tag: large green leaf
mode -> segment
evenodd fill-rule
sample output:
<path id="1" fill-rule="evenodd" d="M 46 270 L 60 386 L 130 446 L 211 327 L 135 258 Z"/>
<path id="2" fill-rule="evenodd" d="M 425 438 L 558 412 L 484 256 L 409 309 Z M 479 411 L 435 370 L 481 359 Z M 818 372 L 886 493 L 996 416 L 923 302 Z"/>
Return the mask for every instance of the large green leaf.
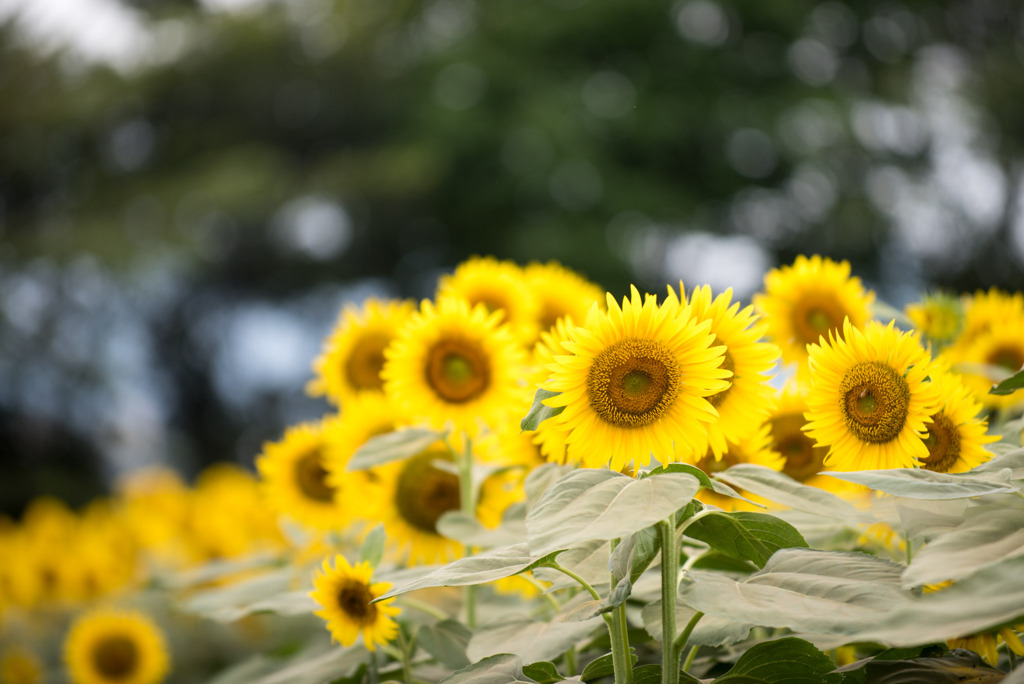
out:
<path id="1" fill-rule="evenodd" d="M 537 553 L 546 553 L 585 541 L 618 539 L 650 526 L 668 517 L 689 503 L 700 487 L 696 478 L 688 474 L 668 473 L 639 480 L 605 469 L 581 469 L 568 474 L 549 487 L 529 512 L 526 521 L 530 549 Z"/>
<path id="2" fill-rule="evenodd" d="M 1024 388 L 1024 369 L 1015 373 L 1008 378 L 1003 380 L 989 390 L 989 393 L 995 395 L 1009 395 L 1016 391 Z"/>
<path id="3" fill-rule="evenodd" d="M 716 475 L 716 477 L 737 487 L 785 507 L 814 514 L 852 522 L 869 521 L 870 517 L 845 500 L 819 488 L 806 486 L 781 473 L 762 466 L 750 464 L 738 464 Z"/>
<path id="4" fill-rule="evenodd" d="M 491 548 L 499 546 L 509 546 L 526 541 L 525 518 L 504 520 L 498 528 L 492 529 L 485 527 L 476 517 L 457 510 L 445 512 L 438 520 L 436 526 L 439 533 L 444 536 L 470 546 L 481 548 Z"/>
<path id="5" fill-rule="evenodd" d="M 547 661 L 539 661 L 522 667 L 525 675 L 535 680 L 540 684 L 555 684 L 564 681 L 553 662 Z"/>
<path id="6" fill-rule="evenodd" d="M 294 573 L 290 568 L 245 579 L 223 587 L 217 587 L 196 592 L 183 602 L 182 609 L 219 622 L 233 622 L 249 614 L 260 612 L 271 612 L 289 615 L 310 613 L 318 607 L 306 591 L 293 589 Z"/>
<path id="7" fill-rule="evenodd" d="M 725 620 L 713 616 L 705 615 L 696 625 L 688 640 L 689 645 L 716 646 L 732 645 L 746 639 L 753 626 L 752 624 Z M 657 600 L 643 607 L 641 614 L 644 628 L 652 638 L 658 641 L 662 641 L 661 600 Z M 679 636 L 697 612 L 681 601 L 676 601 L 676 614 L 677 636 Z"/>
<path id="8" fill-rule="evenodd" d="M 604 628 L 604 621 L 598 617 L 583 621 L 563 621 L 556 618 L 549 622 L 538 621 L 516 617 L 479 630 L 472 636 L 467 649 L 467 656 L 473 661 L 501 653 L 511 653 L 528 662 L 557 659 L 570 647 L 593 633 L 596 628 Z"/>
<path id="9" fill-rule="evenodd" d="M 808 544 L 796 529 L 787 523 L 771 515 L 753 512 L 727 512 L 711 511 L 694 520 L 685 530 L 686 535 L 704 542 L 714 549 L 732 558 L 752 561 L 759 567 L 763 567 L 770 557 L 780 548 L 801 547 L 807 548 Z"/>
<path id="10" fill-rule="evenodd" d="M 647 477 L 665 473 L 681 473 L 693 475 L 700 483 L 701 487 L 727 497 L 739 499 L 760 507 L 764 505 L 751 501 L 723 482 L 712 478 L 702 470 L 694 465 L 681 463 L 669 463 L 642 474 L 641 477 Z"/>
<path id="11" fill-rule="evenodd" d="M 463 624 L 454 620 L 445 620 L 431 625 L 422 625 L 416 633 L 416 641 L 420 647 L 435 658 L 446 667 L 452 670 L 458 670 L 469 665 L 470 661 L 466 655 L 466 651 L 472 632 Z"/>
<path id="12" fill-rule="evenodd" d="M 843 674 L 831 674 L 835 667 L 831 659 L 809 643 L 798 638 L 788 637 L 778 640 L 759 643 L 746 651 L 726 675 L 714 681 L 724 684 L 739 676 L 752 677 L 771 684 L 839 684 L 843 679 Z"/>
<path id="13" fill-rule="evenodd" d="M 522 661 L 519 657 L 506 653 L 501 653 L 484 659 L 458 671 L 440 681 L 439 684 L 538 684 L 534 680 L 527 677 L 523 674 Z"/>
<path id="14" fill-rule="evenodd" d="M 892 469 L 886 470 L 846 472 L 826 472 L 829 476 L 863 485 L 876 490 L 897 496 L 930 500 L 969 498 L 999 493 L 1010 493 L 1018 491 L 1018 487 L 1011 482 L 1012 472 L 1008 469 L 985 472 L 980 474 L 964 473 L 957 474 L 939 473 L 923 469 Z"/>
<path id="15" fill-rule="evenodd" d="M 368 652 L 361 646 L 340 649 L 336 644 L 324 642 L 313 645 L 286 659 L 279 659 L 266 656 L 258 656 L 229 668 L 210 680 L 208 684 L 327 684 L 352 673 L 368 660 Z"/>
<path id="16" fill-rule="evenodd" d="M 444 433 L 422 428 L 406 428 L 375 436 L 369 439 L 357 450 L 347 464 L 347 470 L 352 471 L 363 470 L 392 461 L 411 457 L 423 451 L 444 437 Z"/>
<path id="17" fill-rule="evenodd" d="M 866 681 L 872 684 L 993 684 L 1007 681 L 1003 672 L 984 663 L 978 654 L 962 649 L 955 652 L 946 652 L 942 655 L 901 660 L 871 660 L 866 665 Z"/>
<path id="18" fill-rule="evenodd" d="M 527 415 L 521 420 L 520 427 L 522 431 L 533 431 L 537 429 L 540 423 L 549 418 L 557 415 L 564 411 L 565 407 L 552 407 L 542 403 L 546 400 L 560 394 L 539 387 L 536 392 L 532 405 Z"/>

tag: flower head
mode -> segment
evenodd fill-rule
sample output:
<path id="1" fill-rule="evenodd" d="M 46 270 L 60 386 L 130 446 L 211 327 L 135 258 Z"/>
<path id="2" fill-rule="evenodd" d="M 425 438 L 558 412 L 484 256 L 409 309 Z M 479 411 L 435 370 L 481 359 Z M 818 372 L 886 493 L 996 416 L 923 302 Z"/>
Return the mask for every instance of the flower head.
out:
<path id="1" fill-rule="evenodd" d="M 352 566 L 341 554 L 335 556 L 333 565 L 325 559 L 321 569 L 314 577 L 314 590 L 309 594 L 322 608 L 314 613 L 325 620 L 332 638 L 344 646 L 352 645 L 361 633 L 367 650 L 374 651 L 377 645 L 383 645 L 394 639 L 398 631 L 398 625 L 392 618 L 400 613 L 400 609 L 392 605 L 394 598 L 373 602 L 391 587 L 390 583 L 372 582 L 373 568 L 365 561 Z"/>

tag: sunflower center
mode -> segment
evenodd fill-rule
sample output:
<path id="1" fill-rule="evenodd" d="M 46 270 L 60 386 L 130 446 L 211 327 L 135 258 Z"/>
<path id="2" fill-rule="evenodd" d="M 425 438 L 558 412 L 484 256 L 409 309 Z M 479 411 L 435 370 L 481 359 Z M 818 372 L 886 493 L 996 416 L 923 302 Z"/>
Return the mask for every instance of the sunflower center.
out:
<path id="1" fill-rule="evenodd" d="M 471 307 L 479 304 L 483 304 L 490 314 L 496 311 L 508 309 L 507 301 L 499 295 L 491 292 L 479 293 L 470 299 Z"/>
<path id="2" fill-rule="evenodd" d="M 716 409 L 723 403 L 733 386 L 733 381 L 735 378 L 735 362 L 727 347 L 726 347 L 721 367 L 733 374 L 729 380 L 729 384 L 725 389 L 706 398 Z"/>
<path id="3" fill-rule="evenodd" d="M 1024 355 L 1021 350 L 1014 347 L 1004 346 L 996 349 L 988 355 L 987 359 L 988 363 L 1000 366 L 1014 372 L 1018 371 L 1024 364 Z"/>
<path id="4" fill-rule="evenodd" d="M 929 453 L 927 457 L 922 461 L 922 467 L 935 472 L 946 473 L 955 465 L 960 456 L 961 446 L 960 434 L 952 420 L 944 414 L 939 413 L 931 416 L 930 421 L 926 426 L 928 434 L 924 441 Z"/>
<path id="5" fill-rule="evenodd" d="M 695 465 L 709 475 L 727 470 L 731 466 L 741 463 L 743 460 L 731 452 L 727 452 L 722 455 L 721 459 L 716 459 L 712 451 L 708 450 L 704 457 L 699 460 Z"/>
<path id="6" fill-rule="evenodd" d="M 539 317 L 540 327 L 541 331 L 552 330 L 559 319 L 569 313 L 563 308 L 558 306 L 551 302 L 543 302 L 541 309 L 541 313 Z"/>
<path id="7" fill-rule="evenodd" d="M 327 482 L 327 472 L 323 466 L 319 449 L 314 449 L 306 454 L 296 461 L 294 470 L 296 484 L 304 496 L 315 501 L 325 503 L 333 503 L 335 491 Z"/>
<path id="8" fill-rule="evenodd" d="M 436 524 L 439 518 L 446 512 L 460 509 L 461 501 L 458 476 L 453 473 L 440 469 L 432 464 L 437 460 L 452 461 L 451 453 L 440 449 L 429 449 L 407 460 L 398 479 L 396 491 L 395 504 L 399 514 L 409 525 L 424 532 L 437 534 Z"/>
<path id="9" fill-rule="evenodd" d="M 389 335 L 379 333 L 368 334 L 356 341 L 352 348 L 345 365 L 345 374 L 350 385 L 359 390 L 383 390 L 383 381 L 380 375 L 385 362 L 384 351 L 392 339 Z"/>
<path id="10" fill-rule="evenodd" d="M 139 656 L 138 649 L 135 643 L 127 637 L 116 635 L 112 635 L 104 638 L 97 643 L 93 651 L 93 663 L 96 669 L 103 677 L 116 680 L 127 678 L 134 673 L 137 667 Z"/>
<path id="11" fill-rule="evenodd" d="M 840 409 L 847 427 L 854 436 L 864 442 L 880 444 L 892 441 L 900 434 L 906 422 L 910 401 L 910 392 L 907 382 L 895 369 L 881 362 L 859 362 L 847 371 L 840 385 L 841 403 Z"/>
<path id="12" fill-rule="evenodd" d="M 782 472 L 795 480 L 802 482 L 815 475 L 823 469 L 824 458 L 828 451 L 827 447 L 814 447 L 814 441 L 802 431 L 805 421 L 802 414 L 782 414 L 771 420 L 770 426 L 774 449 L 780 453 L 785 459 Z"/>
<path id="13" fill-rule="evenodd" d="M 618 427 L 637 428 L 652 424 L 662 417 L 677 397 L 682 381 L 678 363 L 666 345 L 658 341 L 639 339 L 626 339 L 606 348 L 598 355 L 590 369 L 587 380 L 587 392 L 590 405 L 602 420 Z"/>
<path id="14" fill-rule="evenodd" d="M 796 339 L 802 343 L 817 343 L 822 335 L 827 337 L 830 332 L 834 331 L 838 332 L 841 328 L 846 312 L 840 303 L 831 297 L 823 296 L 810 296 L 801 301 L 797 302 L 793 309 L 793 327 Z"/>
<path id="15" fill-rule="evenodd" d="M 374 598 L 367 584 L 354 579 L 348 579 L 340 588 L 337 595 L 338 606 L 348 617 L 361 626 L 372 624 L 375 620 L 377 615 L 377 607 L 372 602 Z"/>
<path id="16" fill-rule="evenodd" d="M 485 392 L 490 384 L 490 364 L 484 351 L 477 342 L 463 339 L 442 339 L 433 345 L 427 355 L 426 370 L 426 381 L 436 394 L 444 401 L 451 403 L 463 403 L 473 400 Z"/>

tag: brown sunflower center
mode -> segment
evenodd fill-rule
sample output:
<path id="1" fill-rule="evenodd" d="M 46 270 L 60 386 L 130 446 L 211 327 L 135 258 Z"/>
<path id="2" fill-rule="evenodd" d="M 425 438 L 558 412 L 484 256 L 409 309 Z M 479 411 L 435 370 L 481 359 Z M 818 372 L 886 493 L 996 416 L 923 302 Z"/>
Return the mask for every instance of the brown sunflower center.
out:
<path id="1" fill-rule="evenodd" d="M 801 428 L 807 423 L 801 413 L 778 415 L 770 421 L 773 448 L 785 458 L 783 473 L 795 480 L 802 482 L 815 475 L 823 469 L 823 461 L 829 449 L 822 447 L 815 447 L 814 442 Z"/>
<path id="2" fill-rule="evenodd" d="M 1024 364 L 1024 354 L 1022 354 L 1022 350 L 1011 346 L 1001 346 L 992 351 L 987 358 L 987 362 L 993 365 L 997 365 L 1013 372 L 1019 371 Z"/>
<path id="3" fill-rule="evenodd" d="M 129 678 L 136 670 L 139 658 L 138 648 L 132 640 L 124 636 L 118 635 L 110 635 L 100 640 L 95 646 L 92 654 L 94 667 L 104 678 L 116 680 Z"/>
<path id="4" fill-rule="evenodd" d="M 795 304 L 792 315 L 793 329 L 798 342 L 802 344 L 818 343 L 821 336 L 828 337 L 830 332 L 838 333 L 841 328 L 844 319 L 848 314 L 840 303 L 833 297 L 825 295 L 807 296 Z"/>
<path id="5" fill-rule="evenodd" d="M 377 605 L 370 602 L 375 598 L 371 592 L 368 585 L 356 579 L 347 579 L 339 589 L 337 595 L 338 606 L 345 615 L 361 626 L 373 624 L 377 616 Z"/>
<path id="6" fill-rule="evenodd" d="M 327 503 L 333 503 L 336 490 L 327 483 L 327 472 L 322 465 L 321 453 L 319 449 L 314 449 L 304 455 L 295 462 L 294 472 L 296 485 L 305 497 L 318 502 Z"/>
<path id="7" fill-rule="evenodd" d="M 726 470 L 731 466 L 739 464 L 744 460 L 731 451 L 724 453 L 721 459 L 716 459 L 712 451 L 708 450 L 704 457 L 699 460 L 695 465 L 709 475 Z"/>
<path id="8" fill-rule="evenodd" d="M 678 395 L 682 381 L 678 362 L 666 345 L 659 341 L 640 339 L 627 339 L 616 343 L 602 351 L 594 361 L 587 376 L 587 392 L 590 405 L 600 418 L 614 426 L 626 428 L 639 428 L 656 422 L 666 413 Z"/>
<path id="9" fill-rule="evenodd" d="M 721 367 L 733 374 L 728 380 L 729 384 L 725 389 L 712 395 L 706 398 L 713 406 L 717 408 L 723 403 L 733 386 L 733 381 L 735 378 L 735 362 L 728 348 L 725 351 Z M 716 339 L 716 344 L 722 344 Z"/>
<path id="10" fill-rule="evenodd" d="M 350 385 L 358 390 L 383 390 L 383 381 L 380 374 L 385 362 L 384 350 L 390 344 L 392 337 L 382 333 L 370 333 L 362 337 L 354 343 L 345 365 L 345 375 Z"/>
<path id="11" fill-rule="evenodd" d="M 443 470 L 432 464 L 437 460 L 452 461 L 451 454 L 445 450 L 437 449 L 429 449 L 407 460 L 398 479 L 395 500 L 395 504 L 399 514 L 407 523 L 415 528 L 428 533 L 437 534 L 436 524 L 439 518 L 446 512 L 460 509 L 461 503 L 459 479 L 454 473 Z"/>
<path id="12" fill-rule="evenodd" d="M 949 417 L 942 413 L 931 416 L 930 421 L 926 426 L 928 434 L 924 441 L 929 453 L 927 457 L 922 461 L 922 467 L 935 472 L 946 473 L 955 465 L 960 456 L 961 446 L 960 434 L 955 425 Z"/>
<path id="13" fill-rule="evenodd" d="M 542 302 L 541 311 L 539 318 L 539 324 L 541 331 L 553 330 L 559 318 L 565 316 L 568 312 L 563 308 L 550 301 Z"/>
<path id="14" fill-rule="evenodd" d="M 478 342 L 470 340 L 445 338 L 435 343 L 428 352 L 425 371 L 427 383 L 443 401 L 456 404 L 471 401 L 486 392 L 490 384 L 491 369 L 489 360 L 485 352 Z"/>
<path id="15" fill-rule="evenodd" d="M 482 303 L 488 311 L 492 313 L 501 310 L 508 310 L 508 301 L 500 293 L 494 292 L 478 292 L 469 298 L 470 305 L 475 306 Z"/>
<path id="16" fill-rule="evenodd" d="M 879 444 L 889 442 L 897 438 L 905 424 L 909 410 L 910 396 L 909 386 L 901 374 L 891 367 L 881 362 L 859 362 L 847 371 L 840 385 L 840 409 L 847 427 L 853 435 L 863 442 Z"/>

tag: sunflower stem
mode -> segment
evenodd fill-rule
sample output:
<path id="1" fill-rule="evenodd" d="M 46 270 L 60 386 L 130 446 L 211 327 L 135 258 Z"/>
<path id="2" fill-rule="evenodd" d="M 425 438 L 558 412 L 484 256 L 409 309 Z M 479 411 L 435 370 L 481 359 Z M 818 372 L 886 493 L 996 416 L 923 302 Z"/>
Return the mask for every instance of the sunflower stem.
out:
<path id="1" fill-rule="evenodd" d="M 458 472 L 460 487 L 460 506 L 461 512 L 468 516 L 475 518 L 475 489 L 473 479 L 473 466 L 472 441 L 467 434 L 465 440 L 465 447 L 462 454 L 457 454 L 449 443 L 449 447 L 458 464 Z M 472 630 L 476 628 L 476 587 L 472 585 L 466 585 L 465 590 L 466 625 Z M 472 547 L 466 546 L 465 551 L 467 556 L 473 553 Z"/>
<path id="2" fill-rule="evenodd" d="M 701 612 L 696 612 L 683 631 L 676 639 L 673 645 L 676 653 L 680 653 L 687 643 L 691 634 L 699 621 L 705 614 Z"/>
<path id="3" fill-rule="evenodd" d="M 679 653 L 676 649 L 674 641 L 676 633 L 676 606 L 675 598 L 678 584 L 679 560 L 676 543 L 674 516 L 662 521 L 657 524 L 661 542 L 662 642 L 662 684 L 679 684 Z"/>
<path id="4" fill-rule="evenodd" d="M 683 664 L 682 671 L 688 673 L 691 666 L 699 649 L 699 645 L 693 645 L 690 649 L 685 660 Z"/>
<path id="5" fill-rule="evenodd" d="M 614 679 L 615 684 L 633 684 L 631 655 L 628 637 L 628 627 L 625 612 L 625 603 L 616 607 L 611 613 L 611 623 L 609 627 L 613 661 Z M 614 591 L 617 583 L 616 577 L 612 573 L 610 583 L 610 591 Z M 619 539 L 613 539 L 610 544 L 610 551 L 613 552 L 619 543 Z"/>
<path id="6" fill-rule="evenodd" d="M 415 649 L 415 638 L 411 633 L 408 641 L 403 630 L 400 626 L 399 633 L 399 642 L 401 653 L 401 661 L 403 672 L 404 681 L 411 683 L 414 679 L 411 664 L 411 656 Z"/>
<path id="7" fill-rule="evenodd" d="M 570 677 L 575 676 L 578 668 L 577 664 L 576 651 L 575 645 L 571 645 L 567 650 L 564 657 L 565 661 L 566 676 Z"/>
<path id="8" fill-rule="evenodd" d="M 581 585 L 584 589 L 588 591 L 594 600 L 598 601 L 602 600 L 600 596 L 597 592 L 587 581 L 577 574 L 572 571 L 567 569 L 555 562 L 553 562 L 549 567 L 565 574 Z"/>

